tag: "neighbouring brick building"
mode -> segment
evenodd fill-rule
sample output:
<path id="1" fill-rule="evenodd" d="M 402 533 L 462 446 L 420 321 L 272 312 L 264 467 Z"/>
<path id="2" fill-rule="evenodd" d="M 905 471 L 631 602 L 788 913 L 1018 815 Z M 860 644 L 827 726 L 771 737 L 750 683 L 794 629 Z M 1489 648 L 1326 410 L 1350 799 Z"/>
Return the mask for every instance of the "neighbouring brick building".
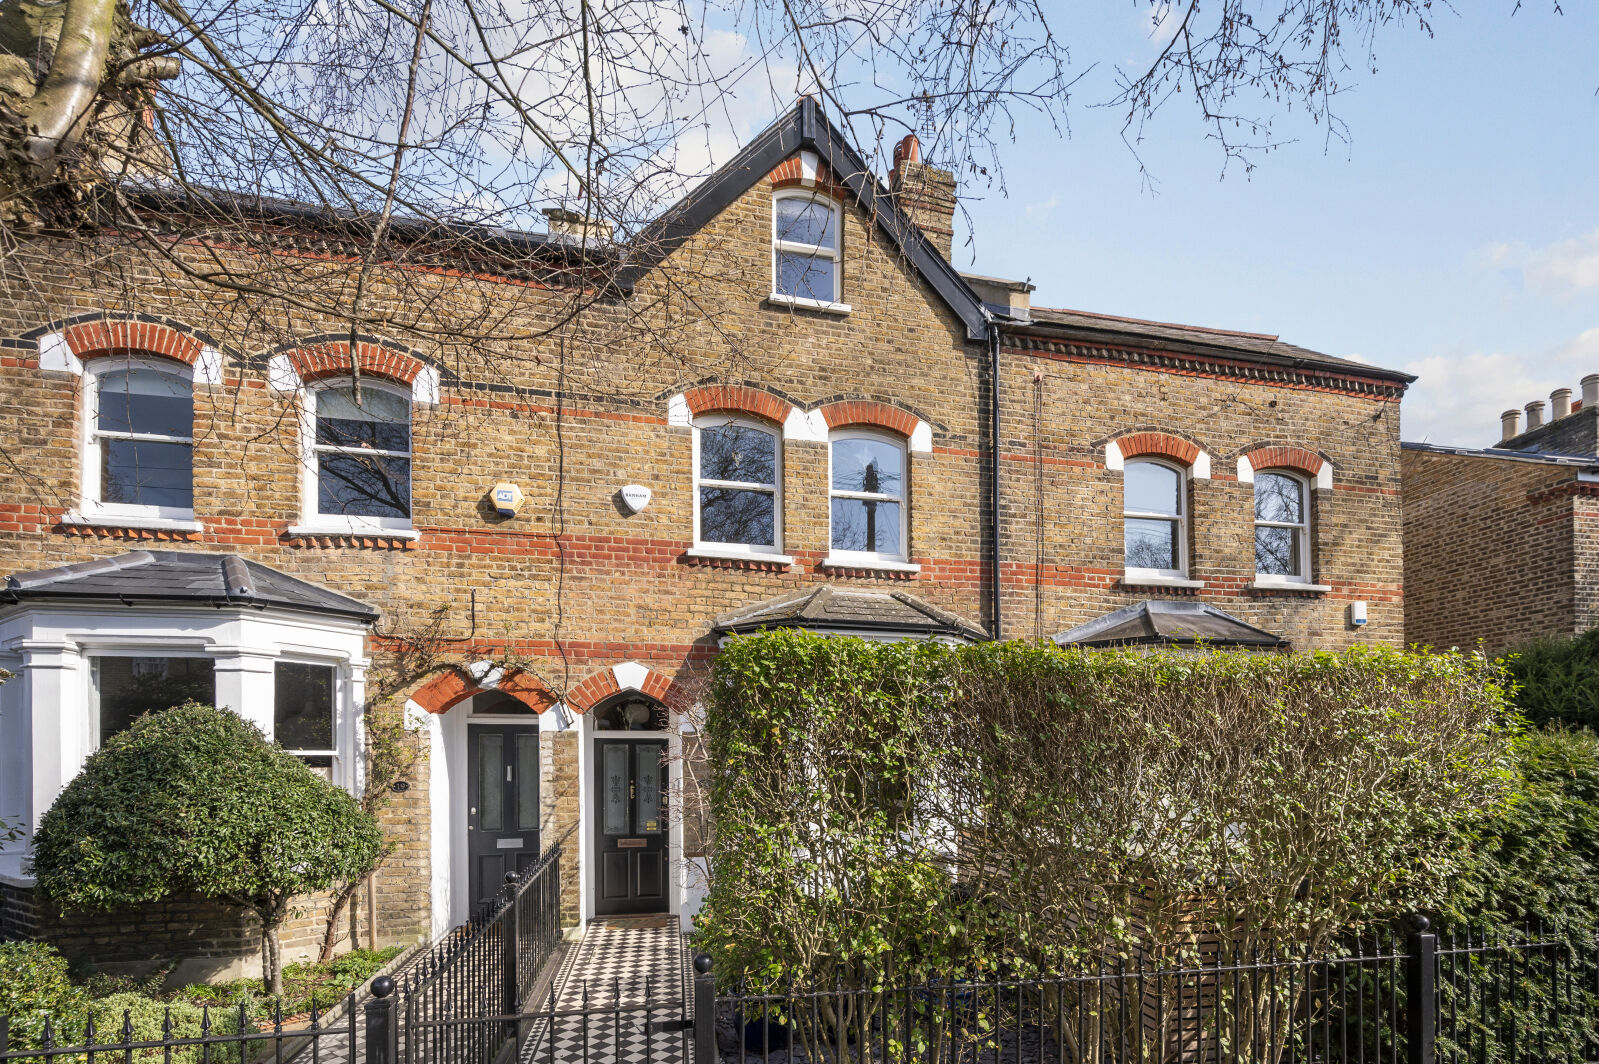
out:
<path id="1" fill-rule="evenodd" d="M 630 254 L 565 230 L 525 236 L 516 274 L 477 269 L 470 297 L 491 303 L 506 334 L 492 362 L 451 353 L 444 342 L 348 341 L 336 316 L 243 304 L 108 235 L 94 248 L 42 239 L 23 249 L 33 286 L 0 304 L 0 441 L 27 461 L 0 484 L 0 560 L 13 576 L 0 603 L 0 665 L 19 675 L 0 688 L 1 812 L 33 825 L 104 734 L 175 691 L 213 696 L 351 789 L 360 789 L 365 715 L 404 712 L 421 755 L 383 819 L 401 848 L 376 874 L 378 936 L 409 941 L 448 929 L 512 866 L 559 840 L 566 846 L 570 915 L 695 910 L 700 840 L 673 793 L 689 708 L 724 636 L 770 622 L 884 638 L 1062 638 L 1108 614 L 1150 601 L 1205 604 L 1236 622 L 1252 646 L 1330 647 L 1402 640 L 1398 406 L 1410 377 L 1247 334 L 1032 307 L 1029 284 L 959 275 L 948 262 L 954 178 L 922 163 L 909 137 L 885 185 L 810 101 L 804 100 L 630 246 L 643 249 L 575 314 L 565 314 L 574 274 L 537 271 L 574 253 Z M 172 911 L 98 923 L 52 919 L 31 896 L 24 840 L 0 857 L 10 930 L 57 938 L 85 958 L 138 960 L 140 920 L 175 931 L 154 948 L 226 964 L 239 953 L 231 931 Z M 637 321 L 670 340 L 670 358 L 617 338 Z M 291 957 L 315 938 L 321 913 L 313 903 L 286 941 Z M 113 297 L 84 282 L 109 261 L 126 283 Z M 1183 611 L 1148 610 L 1163 637 L 1183 633 Z M 452 297 L 447 270 L 406 277 Z"/>
<path id="2" fill-rule="evenodd" d="M 1409 641 L 1439 648 L 1477 646 L 1494 652 L 1539 635 L 1576 635 L 1599 624 L 1599 373 L 1581 380 L 1581 398 L 1573 402 L 1571 389 L 1561 388 L 1551 394 L 1549 420 L 1542 401 L 1531 402 L 1522 410 L 1507 410 L 1502 416 L 1502 440 L 1492 448 L 1470 448 L 1404 443 L 1402 457 L 1406 593 L 1404 630 Z"/>

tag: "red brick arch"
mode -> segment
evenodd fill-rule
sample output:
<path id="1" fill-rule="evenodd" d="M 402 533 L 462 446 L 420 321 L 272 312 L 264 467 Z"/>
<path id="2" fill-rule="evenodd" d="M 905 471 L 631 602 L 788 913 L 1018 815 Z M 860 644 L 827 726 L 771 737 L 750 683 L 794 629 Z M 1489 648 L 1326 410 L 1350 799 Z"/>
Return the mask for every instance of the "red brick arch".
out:
<path id="1" fill-rule="evenodd" d="M 1170 434 L 1158 432 L 1141 432 L 1127 435 L 1114 440 L 1124 459 L 1153 456 L 1168 458 L 1190 466 L 1201 453 L 1200 447 L 1192 442 Z"/>
<path id="2" fill-rule="evenodd" d="M 1300 447 L 1276 445 L 1263 445 L 1244 452 L 1242 456 L 1247 458 L 1253 470 L 1258 471 L 1275 468 L 1286 468 L 1299 471 L 1313 477 L 1319 474 L 1326 461 L 1318 455 Z"/>
<path id="3" fill-rule="evenodd" d="M 913 433 L 919 420 L 915 415 L 881 402 L 862 400 L 843 400 L 826 404 L 819 409 L 829 429 L 861 425 L 868 425 L 887 429 L 908 437 Z"/>
<path id="4" fill-rule="evenodd" d="M 569 691 L 565 703 L 574 712 L 585 713 L 624 689 L 617 684 L 612 666 L 591 675 Z M 652 669 L 647 669 L 644 681 L 638 688 L 643 694 L 660 702 L 666 702 L 671 683 L 668 677 Z"/>
<path id="5" fill-rule="evenodd" d="M 63 335 L 73 355 L 81 361 L 109 356 L 152 355 L 170 358 L 193 366 L 206 346 L 200 339 L 171 325 L 135 320 L 101 320 L 74 323 L 63 330 Z"/>
<path id="6" fill-rule="evenodd" d="M 460 669 L 450 669 L 430 679 L 411 694 L 410 700 L 431 713 L 443 713 L 472 696 L 492 690 L 507 694 L 540 713 L 554 705 L 559 699 L 531 674 L 518 670 L 512 670 L 504 674 L 495 686 L 486 688 L 479 685 Z"/>
<path id="7" fill-rule="evenodd" d="M 788 402 L 773 395 L 745 385 L 712 385 L 692 388 L 684 392 L 684 399 L 691 413 L 696 416 L 714 412 L 742 412 L 756 415 L 781 424 L 785 421 L 792 407 Z"/>
<path id="8" fill-rule="evenodd" d="M 808 187 L 818 193 L 842 200 L 847 196 L 847 188 L 835 176 L 825 161 L 818 160 L 816 177 L 813 183 L 807 186 L 803 174 L 803 166 L 798 153 L 773 168 L 768 177 L 773 191 L 793 187 Z"/>
<path id="9" fill-rule="evenodd" d="M 352 369 L 351 346 L 347 341 L 330 341 L 307 345 L 282 352 L 302 381 L 309 382 L 323 378 L 349 375 Z M 409 386 L 426 366 L 420 359 L 391 347 L 369 341 L 359 341 L 353 345 L 361 374 L 383 378 Z"/>

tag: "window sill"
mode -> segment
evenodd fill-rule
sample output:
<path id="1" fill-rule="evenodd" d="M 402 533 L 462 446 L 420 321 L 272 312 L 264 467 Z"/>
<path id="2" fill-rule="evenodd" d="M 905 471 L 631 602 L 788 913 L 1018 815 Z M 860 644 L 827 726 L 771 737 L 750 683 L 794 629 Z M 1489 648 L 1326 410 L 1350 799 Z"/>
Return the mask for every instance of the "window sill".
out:
<path id="1" fill-rule="evenodd" d="M 693 547 L 684 552 L 681 559 L 688 563 L 786 571 L 793 565 L 793 557 L 781 554 L 767 554 L 729 550 L 720 550 L 710 547 Z"/>
<path id="2" fill-rule="evenodd" d="M 1256 578 L 1251 585 L 1252 590 L 1310 593 L 1321 594 L 1332 591 L 1331 585 Z"/>
<path id="3" fill-rule="evenodd" d="M 896 574 L 908 576 L 918 574 L 921 570 L 920 564 L 878 559 L 853 559 L 846 557 L 830 555 L 818 562 L 818 568 L 832 570 L 850 570 Z"/>
<path id="4" fill-rule="evenodd" d="M 852 306 L 845 303 L 817 300 L 805 297 L 797 297 L 773 292 L 767 298 L 767 303 L 779 306 L 812 310 L 830 314 L 847 315 L 852 312 Z"/>
<path id="5" fill-rule="evenodd" d="M 1177 577 L 1154 575 L 1137 576 L 1124 573 L 1120 582 L 1123 587 L 1149 587 L 1191 590 L 1203 589 L 1206 585 L 1204 581 Z"/>
<path id="6" fill-rule="evenodd" d="M 118 516 L 103 514 L 87 514 L 80 511 L 68 511 L 59 518 L 60 527 L 69 532 L 120 538 L 125 534 L 131 538 L 191 538 L 204 531 L 204 527 L 198 520 L 165 518 L 150 516 Z"/>
<path id="7" fill-rule="evenodd" d="M 356 528 L 304 525 L 287 527 L 283 532 L 281 538 L 292 543 L 297 541 L 316 546 L 343 547 L 373 547 L 385 549 L 407 549 L 421 539 L 421 533 L 415 529 L 383 528 L 360 529 Z"/>

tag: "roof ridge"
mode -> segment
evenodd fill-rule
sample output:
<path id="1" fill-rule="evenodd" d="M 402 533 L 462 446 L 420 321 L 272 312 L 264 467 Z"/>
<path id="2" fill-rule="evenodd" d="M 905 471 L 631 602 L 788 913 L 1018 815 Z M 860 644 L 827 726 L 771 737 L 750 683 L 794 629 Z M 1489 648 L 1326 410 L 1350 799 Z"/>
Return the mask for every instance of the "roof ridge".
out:
<path id="1" fill-rule="evenodd" d="M 13 589 L 39 586 L 86 575 L 120 570 L 150 563 L 156 560 L 152 551 L 129 551 L 113 557 L 85 560 L 47 569 L 27 571 L 8 575 L 7 586 Z"/>

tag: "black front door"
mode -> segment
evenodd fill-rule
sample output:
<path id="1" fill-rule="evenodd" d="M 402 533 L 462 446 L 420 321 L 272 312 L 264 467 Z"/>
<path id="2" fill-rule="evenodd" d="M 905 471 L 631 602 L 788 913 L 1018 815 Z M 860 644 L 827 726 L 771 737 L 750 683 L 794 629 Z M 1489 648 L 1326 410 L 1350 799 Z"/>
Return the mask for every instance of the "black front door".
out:
<path id="1" fill-rule="evenodd" d="M 595 746 L 595 790 L 596 915 L 663 913 L 668 909 L 668 865 L 666 844 L 667 744 L 661 740 L 598 739 Z"/>
<path id="2" fill-rule="evenodd" d="M 468 724 L 468 819 L 467 826 L 470 900 L 473 906 L 499 892 L 509 871 L 524 869 L 536 861 L 539 853 L 539 732 L 536 724 Z"/>

